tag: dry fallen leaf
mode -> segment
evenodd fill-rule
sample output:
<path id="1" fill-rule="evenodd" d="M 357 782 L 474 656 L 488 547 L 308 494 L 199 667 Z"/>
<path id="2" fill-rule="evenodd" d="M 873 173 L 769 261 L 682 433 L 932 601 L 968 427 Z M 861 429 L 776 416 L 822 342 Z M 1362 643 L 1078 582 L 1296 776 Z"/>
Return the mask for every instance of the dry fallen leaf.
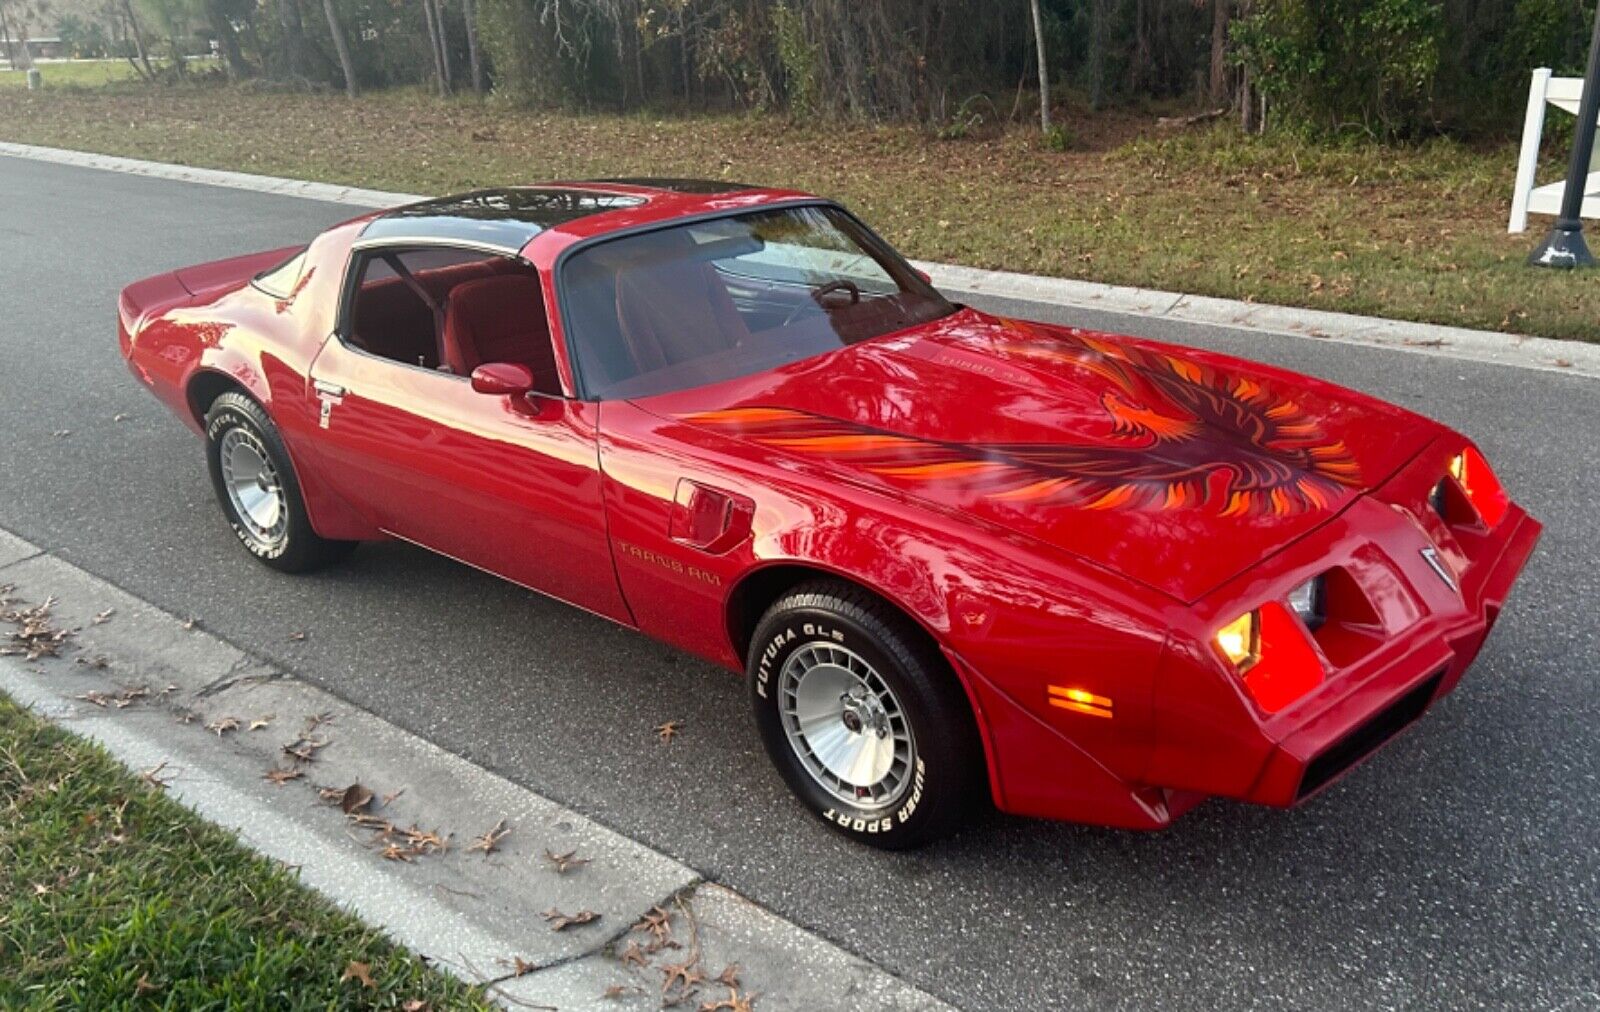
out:
<path id="1" fill-rule="evenodd" d="M 106 708 L 110 702 L 109 698 L 103 693 L 93 690 L 75 696 L 75 698 L 88 702 L 101 708 Z"/>
<path id="2" fill-rule="evenodd" d="M 136 995 L 141 995 L 159 990 L 159 986 L 149 981 L 147 974 L 141 974 L 134 986 Z"/>
<path id="3" fill-rule="evenodd" d="M 383 859 L 410 863 L 413 857 L 424 855 L 424 851 L 420 848 L 402 845 L 395 842 L 389 842 L 379 854 Z"/>
<path id="4" fill-rule="evenodd" d="M 315 761 L 317 751 L 329 744 L 327 740 L 302 737 L 293 742 L 286 744 L 282 747 L 283 753 L 298 761 L 305 762 Z"/>
<path id="5" fill-rule="evenodd" d="M 116 608 L 109 608 L 96 614 L 91 621 L 91 625 L 98 625 L 103 624 L 111 618 L 115 613 Z"/>
<path id="6" fill-rule="evenodd" d="M 340 807 L 345 814 L 353 814 L 369 805 L 374 796 L 372 791 L 359 783 L 352 783 L 344 791 L 340 799 Z"/>
<path id="7" fill-rule="evenodd" d="M 469 853 L 475 851 L 482 851 L 486 857 L 496 851 L 500 843 L 510 832 L 510 827 L 506 826 L 505 820 L 501 819 L 485 833 L 477 838 L 467 849 Z"/>
<path id="8" fill-rule="evenodd" d="M 663 941 L 671 935 L 671 913 L 656 905 L 636 923 L 630 930 L 647 932 L 658 941 Z"/>
<path id="9" fill-rule="evenodd" d="M 511 967 L 512 977 L 521 977 L 540 969 L 539 964 L 528 962 L 519 956 L 514 959 Z"/>
<path id="10" fill-rule="evenodd" d="M 602 995 L 605 1000 L 619 1000 L 630 991 L 630 988 L 620 984 L 613 984 L 606 988 Z"/>
<path id="11" fill-rule="evenodd" d="M 654 731 L 661 743 L 668 743 L 681 732 L 683 725 L 681 721 L 672 720 L 655 727 Z"/>
<path id="12" fill-rule="evenodd" d="M 263 729 L 269 726 L 275 715 L 269 715 L 257 718 L 249 722 L 248 727 L 248 731 L 255 731 Z"/>
<path id="13" fill-rule="evenodd" d="M 54 627 L 50 613 L 56 598 L 48 597 L 42 604 L 29 608 L 12 609 L 7 595 L 13 588 L 10 584 L 0 588 L 0 618 L 16 625 L 20 628 L 0 645 L 0 655 L 22 656 L 29 661 L 35 661 L 43 657 L 58 657 L 60 649 L 72 634 L 70 630 Z"/>
<path id="14" fill-rule="evenodd" d="M 637 966 L 641 968 L 648 966 L 649 959 L 640 947 L 637 941 L 630 941 L 627 947 L 619 957 L 619 961 L 625 966 Z"/>
<path id="15" fill-rule="evenodd" d="M 231 716 L 227 716 L 208 723 L 204 725 L 206 730 L 213 731 L 219 738 L 229 732 L 237 731 L 240 726 L 239 720 Z"/>
<path id="16" fill-rule="evenodd" d="M 371 969 L 369 963 L 350 961 L 340 977 L 340 982 L 353 979 L 357 980 L 366 987 L 370 989 L 376 988 L 376 984 L 371 977 Z"/>
<path id="17" fill-rule="evenodd" d="M 730 987 L 730 996 L 717 1001 L 707 1001 L 700 1006 L 699 1012 L 753 1012 L 753 1004 L 757 996 L 753 993 L 748 995 L 742 995 L 738 989 Z"/>
<path id="18" fill-rule="evenodd" d="M 400 1007 L 403 1012 L 430 1012 L 431 1006 L 425 1000 L 419 999 L 409 999 L 402 1003 Z"/>
<path id="19" fill-rule="evenodd" d="M 576 849 L 562 854 L 557 854 L 547 849 L 544 853 L 544 857 L 554 868 L 558 874 L 564 874 L 570 869 L 580 867 L 590 862 L 588 858 L 576 858 Z"/>
<path id="20" fill-rule="evenodd" d="M 157 789 L 165 789 L 168 785 L 169 781 L 163 779 L 159 776 L 169 763 L 165 759 L 155 766 L 142 772 L 139 779 Z"/>
<path id="21" fill-rule="evenodd" d="M 676 987 L 679 993 L 680 999 L 687 996 L 690 990 L 706 980 L 696 957 L 679 963 L 665 965 L 661 968 L 664 976 L 662 991 L 663 996 L 667 995 Z"/>
<path id="22" fill-rule="evenodd" d="M 714 982 L 735 990 L 740 986 L 739 972 L 741 968 L 739 964 L 735 963 L 725 967 L 718 976 L 714 978 Z"/>
<path id="23" fill-rule="evenodd" d="M 294 768 L 283 768 L 274 766 L 267 771 L 263 778 L 279 786 L 300 778 L 304 775 L 301 770 Z"/>
<path id="24" fill-rule="evenodd" d="M 598 920 L 601 915 L 586 909 L 570 915 L 564 913 L 555 908 L 551 908 L 541 915 L 550 923 L 552 931 L 562 931 L 570 927 L 588 924 Z"/>
<path id="25" fill-rule="evenodd" d="M 300 642 L 306 639 L 307 635 L 303 630 L 290 633 L 288 639 L 291 641 Z"/>

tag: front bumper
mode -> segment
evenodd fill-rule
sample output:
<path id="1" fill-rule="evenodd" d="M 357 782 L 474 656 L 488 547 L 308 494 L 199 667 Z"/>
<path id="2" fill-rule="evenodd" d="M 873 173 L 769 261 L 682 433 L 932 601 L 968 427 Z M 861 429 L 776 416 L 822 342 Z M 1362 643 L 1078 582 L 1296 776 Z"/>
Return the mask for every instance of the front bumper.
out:
<path id="1" fill-rule="evenodd" d="M 1479 651 L 1540 536 L 1541 525 L 1518 508 L 1511 511 L 1494 534 L 1500 550 L 1497 558 L 1478 558 L 1462 577 L 1460 607 L 1431 613 L 1385 649 L 1342 676 L 1332 690 L 1268 724 L 1266 730 L 1276 740 L 1257 778 L 1241 800 L 1276 806 L 1296 805 L 1324 789 L 1412 724 L 1438 700 L 1453 691 Z"/>

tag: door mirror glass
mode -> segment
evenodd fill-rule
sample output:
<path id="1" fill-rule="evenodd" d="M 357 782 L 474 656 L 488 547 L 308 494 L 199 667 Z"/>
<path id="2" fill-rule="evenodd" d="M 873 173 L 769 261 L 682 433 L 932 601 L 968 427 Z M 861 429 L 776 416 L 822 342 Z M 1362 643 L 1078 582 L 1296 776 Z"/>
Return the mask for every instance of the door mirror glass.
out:
<path id="1" fill-rule="evenodd" d="M 496 362 L 483 364 L 475 368 L 471 375 L 471 383 L 474 391 L 485 394 L 503 396 L 516 396 L 529 393 L 535 386 L 535 376 L 529 366 L 513 363 Z"/>

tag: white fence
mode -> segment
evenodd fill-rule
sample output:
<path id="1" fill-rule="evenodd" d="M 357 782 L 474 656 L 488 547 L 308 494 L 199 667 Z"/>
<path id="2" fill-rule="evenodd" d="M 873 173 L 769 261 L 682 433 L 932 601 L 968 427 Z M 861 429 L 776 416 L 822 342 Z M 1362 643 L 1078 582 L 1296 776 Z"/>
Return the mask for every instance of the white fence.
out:
<path id="1" fill-rule="evenodd" d="M 1546 114 L 1550 105 L 1576 116 L 1582 95 L 1583 78 L 1554 77 L 1550 68 L 1540 68 L 1534 72 L 1531 84 L 1509 225 L 1509 233 L 1525 232 L 1529 214 L 1558 215 L 1563 198 L 1565 179 L 1539 187 L 1536 176 Z M 1600 172 L 1591 172 L 1587 178 L 1581 217 L 1600 219 Z"/>

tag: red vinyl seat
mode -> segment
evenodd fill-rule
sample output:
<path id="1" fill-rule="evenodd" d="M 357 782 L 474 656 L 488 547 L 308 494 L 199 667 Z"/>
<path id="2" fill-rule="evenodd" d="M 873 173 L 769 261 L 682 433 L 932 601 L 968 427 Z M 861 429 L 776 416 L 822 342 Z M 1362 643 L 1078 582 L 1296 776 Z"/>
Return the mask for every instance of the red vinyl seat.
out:
<path id="1" fill-rule="evenodd" d="M 513 273 L 464 282 L 450 291 L 446 304 L 443 341 L 446 363 L 454 374 L 467 377 L 480 364 L 501 362 L 527 365 L 534 373 L 536 390 L 548 393 L 560 392 L 551 337 L 538 278 L 526 273 Z"/>
<path id="2" fill-rule="evenodd" d="M 722 281 L 708 262 L 678 261 L 655 266 L 624 269 L 617 275 L 616 310 L 620 333 L 639 375 L 687 362 L 735 347 L 750 336 Z"/>

